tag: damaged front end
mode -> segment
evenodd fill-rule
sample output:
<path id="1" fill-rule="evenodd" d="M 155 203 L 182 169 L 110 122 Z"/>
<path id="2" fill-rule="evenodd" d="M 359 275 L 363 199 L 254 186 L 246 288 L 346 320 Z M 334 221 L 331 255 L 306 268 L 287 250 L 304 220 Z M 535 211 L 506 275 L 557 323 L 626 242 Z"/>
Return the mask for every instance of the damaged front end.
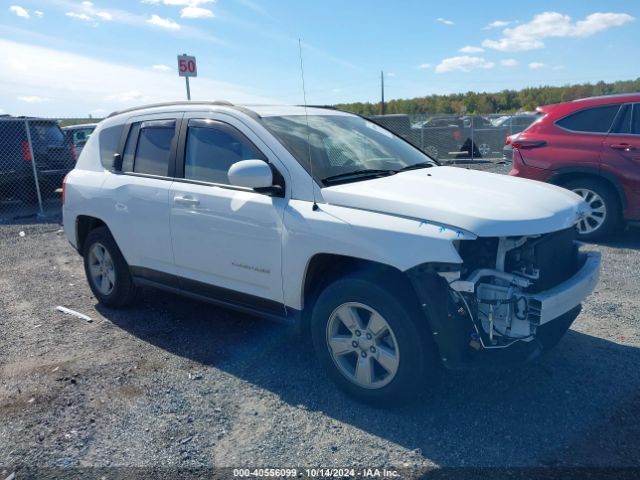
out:
<path id="1" fill-rule="evenodd" d="M 575 228 L 551 233 L 520 237 L 480 238 L 458 242 L 458 248 L 463 264 L 428 264 L 415 267 L 407 272 L 427 316 L 443 362 L 448 368 L 459 369 L 482 363 L 501 363 L 532 359 L 554 346 L 566 331 L 579 313 L 582 300 L 591 293 L 597 284 L 600 264 L 600 254 L 596 252 L 582 253 L 575 239 Z"/>

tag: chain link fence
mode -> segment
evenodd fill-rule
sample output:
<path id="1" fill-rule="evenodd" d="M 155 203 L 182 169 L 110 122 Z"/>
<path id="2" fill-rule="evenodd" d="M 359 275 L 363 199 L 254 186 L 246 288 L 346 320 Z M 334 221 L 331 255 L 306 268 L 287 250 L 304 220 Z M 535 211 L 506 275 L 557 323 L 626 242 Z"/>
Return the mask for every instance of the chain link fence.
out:
<path id="1" fill-rule="evenodd" d="M 537 118 L 535 113 L 521 113 L 510 115 L 495 114 L 479 115 L 417 115 L 397 114 L 369 116 L 372 120 L 382 125 L 413 144 L 433 158 L 445 163 L 460 161 L 491 161 L 510 160 L 510 156 L 504 149 L 507 137 L 520 132 L 530 125 Z"/>
<path id="2" fill-rule="evenodd" d="M 72 138 L 64 133 L 56 120 L 6 116 L 0 116 L 0 222 L 9 222 L 14 219 L 37 215 L 59 214 L 61 202 L 61 189 L 64 176 L 74 167 L 77 157 Z"/>

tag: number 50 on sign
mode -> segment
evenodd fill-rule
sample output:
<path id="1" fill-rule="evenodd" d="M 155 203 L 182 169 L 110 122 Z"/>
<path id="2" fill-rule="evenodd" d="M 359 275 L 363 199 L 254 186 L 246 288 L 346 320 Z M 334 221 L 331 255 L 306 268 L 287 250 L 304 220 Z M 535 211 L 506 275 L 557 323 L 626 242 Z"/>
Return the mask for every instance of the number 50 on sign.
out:
<path id="1" fill-rule="evenodd" d="M 179 76 L 184 77 L 197 77 L 197 72 L 196 59 L 194 56 L 180 55 L 177 57 L 178 61 L 178 68 Z"/>

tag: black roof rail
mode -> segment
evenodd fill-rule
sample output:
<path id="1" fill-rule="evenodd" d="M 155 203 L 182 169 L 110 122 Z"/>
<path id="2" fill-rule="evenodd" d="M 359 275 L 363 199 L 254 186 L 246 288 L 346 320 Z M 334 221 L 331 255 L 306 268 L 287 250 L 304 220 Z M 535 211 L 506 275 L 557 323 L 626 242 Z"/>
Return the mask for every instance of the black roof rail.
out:
<path id="1" fill-rule="evenodd" d="M 307 108 L 317 108 L 335 110 L 340 110 L 336 107 L 331 105 L 306 105 Z M 301 107 L 305 107 L 305 105 L 297 105 L 295 106 Z"/>
<path id="2" fill-rule="evenodd" d="M 594 96 L 590 97 L 586 97 L 574 100 L 572 102 L 579 102 L 593 100 L 607 99 L 609 98 L 614 99 L 622 97 L 635 96 L 640 95 L 640 92 L 629 92 L 627 93 L 621 93 L 601 95 Z"/>
<path id="3" fill-rule="evenodd" d="M 151 104 L 143 105 L 110 113 L 106 118 L 110 118 L 117 115 L 128 113 L 151 108 L 164 107 L 184 105 L 194 105 L 227 106 L 235 107 L 234 103 L 222 100 L 217 101 L 184 101 L 166 102 Z"/>

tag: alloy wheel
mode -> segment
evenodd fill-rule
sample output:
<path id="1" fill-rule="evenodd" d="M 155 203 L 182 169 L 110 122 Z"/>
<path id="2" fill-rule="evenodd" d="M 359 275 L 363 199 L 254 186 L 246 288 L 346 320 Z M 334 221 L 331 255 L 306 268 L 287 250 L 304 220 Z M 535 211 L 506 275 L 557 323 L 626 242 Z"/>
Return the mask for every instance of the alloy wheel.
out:
<path id="1" fill-rule="evenodd" d="M 606 204 L 600 195 L 594 191 L 586 188 L 579 188 L 573 189 L 573 192 L 581 196 L 591 209 L 591 212 L 581 220 L 579 221 L 577 226 L 579 233 L 583 235 L 590 234 L 602 227 L 606 219 L 607 213 Z"/>
<path id="2" fill-rule="evenodd" d="M 343 376 L 353 383 L 363 388 L 372 389 L 382 388 L 393 380 L 398 370 L 400 357 L 400 353 L 397 340 L 389 324 L 382 315 L 372 308 L 360 303 L 350 302 L 341 305 L 332 312 L 327 325 L 326 338 L 331 358 Z"/>
<path id="3" fill-rule="evenodd" d="M 478 146 L 478 150 L 480 154 L 484 157 L 488 156 L 491 152 L 491 148 L 489 144 L 485 143 L 483 143 Z"/>
<path id="4" fill-rule="evenodd" d="M 107 249 L 100 243 L 96 242 L 91 247 L 89 253 L 89 269 L 91 281 L 97 290 L 102 294 L 106 296 L 111 294 L 115 286 L 115 269 L 113 260 Z"/>

